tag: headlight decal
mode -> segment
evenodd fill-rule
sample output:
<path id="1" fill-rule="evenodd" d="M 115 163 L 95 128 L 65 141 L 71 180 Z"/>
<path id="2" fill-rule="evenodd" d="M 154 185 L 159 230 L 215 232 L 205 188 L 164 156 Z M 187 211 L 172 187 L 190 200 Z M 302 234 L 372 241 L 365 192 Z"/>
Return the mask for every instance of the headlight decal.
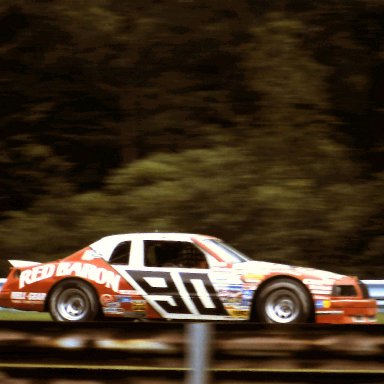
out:
<path id="1" fill-rule="evenodd" d="M 347 297 L 353 297 L 357 296 L 357 292 L 355 286 L 351 285 L 339 285 L 335 284 L 332 289 L 332 296 Z"/>
<path id="2" fill-rule="evenodd" d="M 318 309 L 327 309 L 331 307 L 331 302 L 328 300 L 315 300 L 315 308 Z"/>

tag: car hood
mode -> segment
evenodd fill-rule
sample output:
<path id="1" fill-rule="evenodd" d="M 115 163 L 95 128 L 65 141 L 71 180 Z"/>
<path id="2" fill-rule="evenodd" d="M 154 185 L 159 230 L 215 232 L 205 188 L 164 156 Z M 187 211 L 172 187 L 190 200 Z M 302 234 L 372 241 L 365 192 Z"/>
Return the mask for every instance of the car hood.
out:
<path id="1" fill-rule="evenodd" d="M 322 270 L 311 268 L 307 268 L 294 266 L 283 264 L 269 262 L 259 261 L 249 261 L 242 263 L 236 264 L 232 267 L 237 270 L 242 271 L 246 274 L 252 274 L 262 276 L 272 275 L 279 274 L 284 274 L 301 278 L 317 279 L 324 280 L 337 280 L 346 276 Z"/>

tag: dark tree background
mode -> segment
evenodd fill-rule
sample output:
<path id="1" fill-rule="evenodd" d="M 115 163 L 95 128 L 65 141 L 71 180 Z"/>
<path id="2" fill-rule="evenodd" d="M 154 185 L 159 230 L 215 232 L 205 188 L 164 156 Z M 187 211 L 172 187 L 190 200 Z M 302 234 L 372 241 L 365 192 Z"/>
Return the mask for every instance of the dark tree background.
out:
<path id="1" fill-rule="evenodd" d="M 384 184 L 384 38 L 384 6 L 381 0 L 263 1 L 142 0 L 138 1 L 96 0 L 87 2 L 71 0 L 0 0 L 0 210 L 1 275 L 6 274 L 8 258 L 51 260 L 66 255 L 103 235 L 135 231 L 186 231 L 212 234 L 223 238 L 255 258 L 323 268 L 368 277 L 384 277 L 382 251 L 384 244 L 383 188 Z"/>

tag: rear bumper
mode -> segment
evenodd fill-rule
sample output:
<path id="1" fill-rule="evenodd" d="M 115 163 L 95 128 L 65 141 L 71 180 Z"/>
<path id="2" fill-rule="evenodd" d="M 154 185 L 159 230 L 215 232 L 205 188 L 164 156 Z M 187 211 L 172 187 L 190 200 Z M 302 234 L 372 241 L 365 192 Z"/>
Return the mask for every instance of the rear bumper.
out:
<path id="1" fill-rule="evenodd" d="M 11 306 L 10 297 L 10 292 L 7 290 L 4 291 L 0 286 L 0 307 L 9 307 Z"/>
<path id="2" fill-rule="evenodd" d="M 376 300 L 372 299 L 343 299 L 341 300 L 335 299 L 329 300 L 316 300 L 315 304 L 316 310 L 316 323 L 350 324 L 371 324 L 376 323 L 377 307 Z"/>

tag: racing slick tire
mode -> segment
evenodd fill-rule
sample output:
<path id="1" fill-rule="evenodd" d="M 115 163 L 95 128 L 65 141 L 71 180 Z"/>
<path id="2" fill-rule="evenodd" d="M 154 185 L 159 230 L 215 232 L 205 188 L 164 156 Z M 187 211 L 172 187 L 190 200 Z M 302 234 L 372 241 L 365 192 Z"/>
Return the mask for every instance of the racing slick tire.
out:
<path id="1" fill-rule="evenodd" d="M 257 314 L 258 321 L 265 323 L 278 323 L 282 324 L 297 323 L 305 323 L 309 322 L 312 315 L 313 309 L 312 301 L 307 291 L 300 283 L 290 279 L 278 279 L 271 282 L 261 288 L 261 292 L 257 296 L 255 305 Z"/>
<path id="2" fill-rule="evenodd" d="M 81 321 L 91 321 L 96 319 L 100 312 L 100 307 L 95 293 L 89 285 L 81 281 L 74 279 L 70 279 L 57 284 L 49 298 L 48 306 L 52 319 L 56 321 L 70 321 L 74 322 Z"/>

